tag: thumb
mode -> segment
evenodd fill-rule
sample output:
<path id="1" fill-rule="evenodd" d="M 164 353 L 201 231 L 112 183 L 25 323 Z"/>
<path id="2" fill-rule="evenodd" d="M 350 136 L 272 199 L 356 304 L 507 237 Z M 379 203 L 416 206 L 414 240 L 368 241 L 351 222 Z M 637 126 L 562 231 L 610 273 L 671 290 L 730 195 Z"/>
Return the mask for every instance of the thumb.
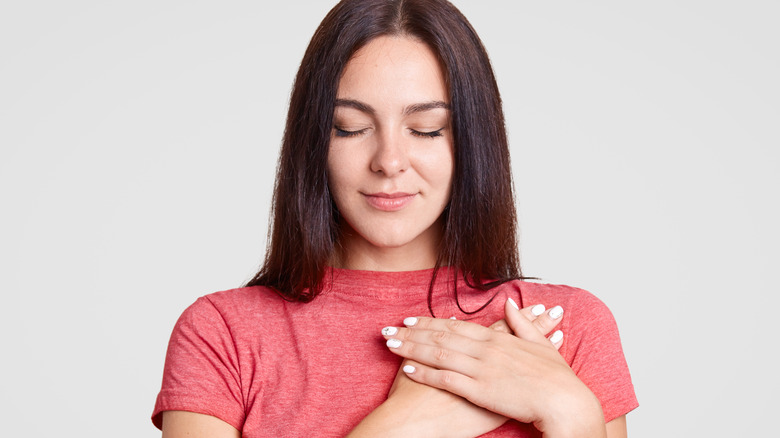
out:
<path id="1" fill-rule="evenodd" d="M 517 337 L 531 341 L 547 340 L 544 336 L 533 323 L 525 316 L 523 314 L 519 307 L 513 299 L 509 298 L 505 304 L 505 318 L 507 323 Z"/>

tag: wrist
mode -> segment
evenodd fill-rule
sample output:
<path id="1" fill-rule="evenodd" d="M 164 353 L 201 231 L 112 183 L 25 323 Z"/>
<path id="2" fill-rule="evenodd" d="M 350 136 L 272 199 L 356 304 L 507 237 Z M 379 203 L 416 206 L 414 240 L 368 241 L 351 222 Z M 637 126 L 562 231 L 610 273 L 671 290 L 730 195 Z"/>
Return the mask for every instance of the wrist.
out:
<path id="1" fill-rule="evenodd" d="M 553 410 L 542 422 L 535 424 L 543 433 L 544 438 L 593 438 L 606 437 L 606 428 L 603 414 L 599 400 L 588 389 L 587 394 L 583 394 L 577 398 L 560 402 L 561 409 Z"/>

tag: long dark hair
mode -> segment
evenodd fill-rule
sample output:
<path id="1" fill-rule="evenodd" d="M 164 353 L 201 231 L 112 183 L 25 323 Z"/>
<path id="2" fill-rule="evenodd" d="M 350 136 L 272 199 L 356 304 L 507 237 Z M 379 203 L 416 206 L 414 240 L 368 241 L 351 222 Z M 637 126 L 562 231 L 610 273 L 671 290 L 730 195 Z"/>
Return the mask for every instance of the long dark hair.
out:
<path id="1" fill-rule="evenodd" d="M 450 202 L 443 213 L 443 238 L 431 285 L 431 291 L 440 266 L 451 266 L 464 277 L 469 286 L 485 291 L 510 279 L 521 278 L 516 233 L 516 223 L 509 154 L 500 95 L 489 59 L 480 39 L 465 17 L 446 0 L 343 0 L 328 13 L 313 36 L 303 58 L 294 84 L 276 176 L 268 247 L 263 266 L 246 286 L 263 285 L 273 288 L 286 299 L 305 302 L 311 301 L 322 291 L 325 273 L 338 241 L 339 214 L 328 189 L 327 157 L 333 122 L 334 103 L 342 71 L 353 54 L 375 37 L 396 35 L 414 38 L 426 43 L 437 55 L 444 71 L 449 91 L 454 142 L 454 170 Z"/>

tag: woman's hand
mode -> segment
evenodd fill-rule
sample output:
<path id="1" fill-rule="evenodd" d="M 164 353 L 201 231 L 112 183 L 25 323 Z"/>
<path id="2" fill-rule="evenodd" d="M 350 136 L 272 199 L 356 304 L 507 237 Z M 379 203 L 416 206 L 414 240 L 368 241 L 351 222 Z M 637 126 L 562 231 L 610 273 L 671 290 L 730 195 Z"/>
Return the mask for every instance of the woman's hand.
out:
<path id="1" fill-rule="evenodd" d="M 511 299 L 506 305 L 506 322 L 516 336 L 464 321 L 423 318 L 407 318 L 404 322 L 407 328 L 389 328 L 384 331 L 391 351 L 408 359 L 402 369 L 414 381 L 450 392 L 492 412 L 527 423 L 532 423 L 547 436 L 605 436 L 604 423 L 599 402 L 587 387 L 581 382 L 556 350 L 555 342 L 559 345 L 563 337 L 557 332 L 549 340 L 536 324 L 522 314 Z M 547 316 L 559 316 L 560 307 L 547 312 Z"/>
<path id="2" fill-rule="evenodd" d="M 416 382 L 408 377 L 402 368 L 410 363 L 405 360 L 394 380 L 387 401 L 370 414 L 349 436 L 379 436 L 474 437 L 490 431 L 502 425 L 508 418 L 478 406 L 459 396 L 447 391 Z M 521 309 L 519 313 L 535 325 L 541 336 L 548 335 L 561 319 L 552 319 L 541 304 Z M 509 334 L 513 333 L 504 319 L 503 319 L 491 325 L 490 329 Z M 383 333 L 387 339 L 391 338 L 392 328 L 386 328 Z M 554 345 L 556 349 L 561 346 L 562 336 L 556 335 L 559 339 Z M 393 427 L 387 428 L 386 420 L 392 420 Z"/>

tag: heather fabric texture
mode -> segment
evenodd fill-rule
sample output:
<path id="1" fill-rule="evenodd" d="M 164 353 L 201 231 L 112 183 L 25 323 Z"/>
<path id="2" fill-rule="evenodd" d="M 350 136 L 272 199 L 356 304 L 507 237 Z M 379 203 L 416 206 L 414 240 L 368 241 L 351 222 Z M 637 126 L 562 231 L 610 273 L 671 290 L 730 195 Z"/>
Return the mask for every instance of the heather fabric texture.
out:
<path id="1" fill-rule="evenodd" d="M 387 325 L 401 326 L 407 316 L 429 316 L 427 299 L 432 270 L 405 272 L 375 272 L 332 269 L 328 272 L 325 291 L 310 303 L 289 302 L 265 287 L 252 287 L 220 292 L 201 297 L 182 314 L 175 326 L 168 347 L 162 385 L 151 419 L 160 428 L 163 410 L 183 410 L 216 416 L 237 428 L 246 437 L 312 436 L 325 437 L 344 436 L 385 399 L 402 359 L 389 352 L 379 331 Z M 565 312 L 559 328 L 566 334 L 560 352 L 582 381 L 589 386 L 601 402 L 606 422 L 625 414 L 638 406 L 614 319 L 606 306 L 590 293 L 573 287 L 517 281 L 508 282 L 485 293 L 470 288 L 461 280 L 457 289 L 462 309 L 476 310 L 496 294 L 496 298 L 483 310 L 472 316 L 460 312 L 453 296 L 450 271 L 441 270 L 431 301 L 437 317 L 455 317 L 486 326 L 504 317 L 504 302 L 511 297 L 522 306 L 541 303 L 549 308 L 561 304 Z M 484 437 L 529 437 L 540 436 L 533 426 L 510 421 Z"/>

